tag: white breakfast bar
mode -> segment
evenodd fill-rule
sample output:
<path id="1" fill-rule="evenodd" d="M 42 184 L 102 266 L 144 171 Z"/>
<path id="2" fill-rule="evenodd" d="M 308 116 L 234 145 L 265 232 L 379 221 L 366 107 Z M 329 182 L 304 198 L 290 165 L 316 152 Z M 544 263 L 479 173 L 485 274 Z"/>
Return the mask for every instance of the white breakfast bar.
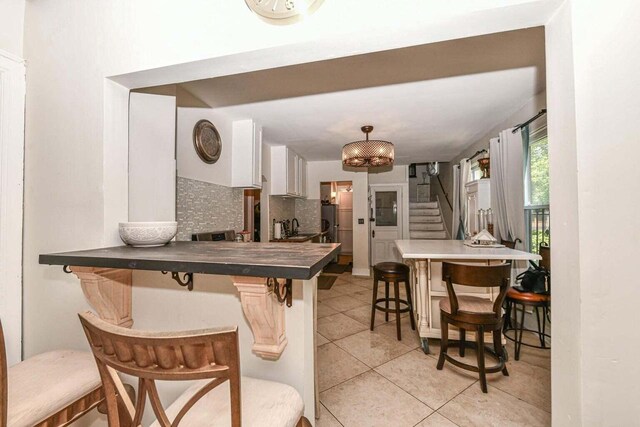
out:
<path id="1" fill-rule="evenodd" d="M 411 285 L 416 321 L 424 352 L 429 353 L 428 338 L 440 338 L 441 334 L 440 327 L 439 304 L 440 300 L 447 297 L 446 285 L 442 281 L 441 272 L 443 261 L 450 261 L 468 263 L 480 263 L 485 264 L 510 260 L 519 261 L 537 260 L 542 259 L 539 255 L 507 248 L 480 248 L 466 246 L 462 240 L 396 240 L 395 243 L 403 261 L 411 267 Z M 469 295 L 494 300 L 496 296 L 493 289 L 480 289 L 462 286 L 456 286 L 458 295 Z M 458 339 L 457 331 L 451 330 L 449 334 L 450 339 Z"/>

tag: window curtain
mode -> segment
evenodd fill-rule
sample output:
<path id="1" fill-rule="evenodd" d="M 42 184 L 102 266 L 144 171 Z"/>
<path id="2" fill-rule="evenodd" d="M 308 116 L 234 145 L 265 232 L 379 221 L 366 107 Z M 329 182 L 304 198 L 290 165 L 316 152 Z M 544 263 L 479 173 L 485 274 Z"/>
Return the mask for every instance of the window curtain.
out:
<path id="1" fill-rule="evenodd" d="M 466 185 L 470 180 L 470 175 L 471 165 L 467 158 L 463 158 L 458 165 L 455 165 L 453 169 L 453 178 L 454 200 L 452 226 L 452 238 L 460 240 L 464 240 L 464 239 L 469 227 L 468 220 L 466 198 L 467 200 Z"/>
<path id="2" fill-rule="evenodd" d="M 459 165 L 454 165 L 452 169 L 453 206 L 452 207 L 452 239 L 459 239 L 460 223 L 460 190 L 459 186 L 460 174 L 460 169 Z"/>
<path id="3" fill-rule="evenodd" d="M 510 128 L 500 132 L 498 138 L 490 139 L 491 189 L 491 202 L 494 213 L 494 233 L 498 239 L 513 240 L 518 238 L 524 242 L 526 237 L 524 214 L 524 165 L 523 142 L 522 133 L 518 129 L 514 134 Z M 526 246 L 518 245 L 519 250 Z"/>

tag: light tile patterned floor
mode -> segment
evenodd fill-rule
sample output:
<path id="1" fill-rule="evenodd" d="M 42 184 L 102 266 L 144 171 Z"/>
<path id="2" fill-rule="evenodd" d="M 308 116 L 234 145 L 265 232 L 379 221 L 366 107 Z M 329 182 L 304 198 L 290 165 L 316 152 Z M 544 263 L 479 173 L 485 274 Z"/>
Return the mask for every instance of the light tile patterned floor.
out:
<path id="1" fill-rule="evenodd" d="M 520 361 L 513 360 L 514 348 L 511 342 L 506 345 L 511 357 L 507 364 L 510 376 L 506 378 L 500 374 L 488 374 L 489 394 L 482 394 L 475 374 L 445 363 L 443 371 L 436 370 L 439 341 L 430 341 L 432 354 L 426 355 L 422 352 L 417 332 L 411 330 L 408 314 L 401 315 L 402 341 L 396 339 L 395 316 L 391 315 L 385 324 L 383 313 L 377 312 L 374 332 L 369 331 L 372 290 L 372 279 L 356 277 L 346 273 L 340 275 L 331 289 L 318 291 L 318 362 L 321 417 L 315 425 L 319 427 L 358 427 L 385 426 L 404 427 L 503 426 L 549 426 L 551 422 L 550 351 L 522 347 Z M 467 350 L 464 361 L 475 363 L 475 351 Z"/>

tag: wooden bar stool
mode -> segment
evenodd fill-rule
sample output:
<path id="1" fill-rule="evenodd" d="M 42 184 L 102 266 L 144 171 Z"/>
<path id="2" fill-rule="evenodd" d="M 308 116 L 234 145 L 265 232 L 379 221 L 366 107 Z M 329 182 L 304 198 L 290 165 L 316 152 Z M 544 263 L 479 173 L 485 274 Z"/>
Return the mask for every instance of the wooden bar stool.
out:
<path id="1" fill-rule="evenodd" d="M 226 327 L 175 333 L 134 331 L 107 323 L 91 313 L 87 312 L 79 315 L 97 364 L 105 392 L 109 427 L 120 427 L 116 392 L 122 389 L 122 383 L 116 372 L 121 372 L 138 378 L 138 397 L 135 404 L 127 398 L 126 411 L 134 426 L 139 426 L 143 415 L 147 395 L 157 419 L 153 426 L 170 426 L 295 427 L 310 426 L 308 420 L 303 417 L 304 405 L 300 394 L 291 386 L 275 382 L 240 376 L 240 365 L 237 327 Z M 185 381 L 198 380 L 180 396 L 165 410 L 160 400 L 156 386 L 156 380 L 169 381 Z"/>
<path id="2" fill-rule="evenodd" d="M 546 342 L 546 338 L 550 338 L 550 334 L 546 334 L 546 323 L 549 316 L 551 299 L 550 294 L 539 294 L 531 292 L 521 292 L 513 288 L 509 288 L 505 299 L 506 306 L 504 328 L 503 330 L 505 337 L 515 343 L 515 360 L 519 360 L 521 346 L 523 345 L 534 348 L 545 349 L 550 349 Z M 534 308 L 535 310 L 537 322 L 537 330 L 532 330 L 524 327 L 525 311 L 527 306 Z M 550 273 L 550 247 L 545 244 L 540 244 L 539 249 L 539 253 L 542 258 L 539 265 Z M 540 342 L 540 346 L 523 342 L 523 335 L 524 331 L 536 333 Z M 519 323 L 517 320 L 517 313 L 518 305 L 521 305 L 521 315 Z M 515 331 L 514 338 L 507 333 L 511 331 Z M 512 324 L 512 311 L 514 314 L 514 319 Z M 542 319 L 539 311 L 542 310 Z"/>
<path id="3" fill-rule="evenodd" d="M 400 313 L 410 312 L 411 329 L 415 330 L 415 323 L 409 282 L 410 272 L 410 268 L 405 264 L 393 262 L 384 262 L 374 265 L 374 284 L 372 302 L 372 309 L 370 330 L 374 331 L 375 311 L 378 310 L 385 312 L 385 321 L 388 322 L 388 317 L 390 312 L 395 313 L 396 319 L 397 339 L 401 341 L 401 328 Z M 379 280 L 385 282 L 385 298 L 377 298 Z M 407 295 L 407 300 L 400 299 L 399 290 L 399 282 L 404 282 Z M 394 298 L 389 298 L 389 284 L 393 282 L 394 292 Z M 390 301 L 394 302 L 394 307 L 390 309 L 389 304 Z M 385 307 L 382 307 L 377 304 L 385 302 Z M 406 306 L 401 308 L 401 304 Z"/>
<path id="4" fill-rule="evenodd" d="M 511 264 L 505 264 L 486 266 L 466 265 L 443 262 L 442 267 L 442 276 L 446 284 L 448 296 L 440 301 L 441 321 L 441 348 L 437 368 L 442 371 L 445 360 L 463 369 L 478 372 L 482 391 L 487 393 L 486 373 L 495 373 L 501 371 L 505 376 L 509 376 L 505 363 L 505 355 L 501 340 L 501 332 L 503 319 L 502 312 L 502 304 L 509 286 Z M 463 348 L 466 344 L 464 340 L 464 330 L 474 330 L 476 336 L 477 366 L 467 364 L 453 358 L 448 353 L 448 329 L 450 324 L 459 328 L 461 332 L 460 351 L 463 356 Z M 456 296 L 453 284 L 477 287 L 499 287 L 500 291 L 495 301 L 471 296 Z M 484 332 L 492 332 L 494 349 L 498 362 L 495 366 L 485 367 Z"/>
<path id="5" fill-rule="evenodd" d="M 68 350 L 53 351 L 37 355 L 8 368 L 2 325 L 0 321 L 0 427 L 47 427 L 66 426 L 90 411 L 105 399 L 99 375 L 91 353 Z"/>

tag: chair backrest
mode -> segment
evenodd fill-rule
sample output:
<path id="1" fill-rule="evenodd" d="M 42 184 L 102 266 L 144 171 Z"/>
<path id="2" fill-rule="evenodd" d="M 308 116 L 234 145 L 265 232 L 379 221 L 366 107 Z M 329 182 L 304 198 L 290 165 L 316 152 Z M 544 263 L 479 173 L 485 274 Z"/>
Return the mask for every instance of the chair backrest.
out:
<path id="1" fill-rule="evenodd" d="M 231 327 L 173 333 L 136 331 L 116 326 L 106 322 L 89 312 L 78 314 L 96 360 L 103 384 L 107 406 L 109 427 L 119 427 L 117 394 L 119 395 L 128 411 L 133 426 L 139 426 L 142 418 L 147 394 L 159 423 L 162 427 L 177 426 L 188 411 L 200 398 L 217 386 L 228 380 L 230 385 L 231 419 L 233 427 L 240 427 L 241 420 L 239 351 L 237 327 Z M 200 389 L 180 410 L 173 421 L 169 420 L 162 406 L 154 380 L 197 380 L 208 379 L 212 380 Z M 135 407 L 125 391 L 117 372 L 128 374 L 137 377 L 139 381 L 138 395 Z"/>
<path id="2" fill-rule="evenodd" d="M 501 244 L 510 249 L 515 249 L 516 241 L 512 241 L 506 240 L 502 239 L 504 240 L 501 240 Z"/>
<path id="3" fill-rule="evenodd" d="M 550 247 L 549 245 L 545 243 L 541 243 L 539 247 L 539 253 L 542 258 L 540 261 L 539 265 L 544 268 L 548 271 L 550 272 L 550 265 L 551 261 L 550 256 Z"/>
<path id="4" fill-rule="evenodd" d="M 7 427 L 8 411 L 8 370 L 4 337 L 1 319 L 0 322 L 0 427 Z"/>
<path id="5" fill-rule="evenodd" d="M 511 275 L 511 264 L 507 263 L 492 265 L 469 265 L 443 262 L 442 267 L 442 277 L 446 284 L 450 302 L 452 314 L 457 314 L 459 305 L 453 284 L 475 287 L 500 287 L 498 297 L 494 300 L 493 311 L 497 318 L 501 317 L 501 308 L 508 288 Z"/>

